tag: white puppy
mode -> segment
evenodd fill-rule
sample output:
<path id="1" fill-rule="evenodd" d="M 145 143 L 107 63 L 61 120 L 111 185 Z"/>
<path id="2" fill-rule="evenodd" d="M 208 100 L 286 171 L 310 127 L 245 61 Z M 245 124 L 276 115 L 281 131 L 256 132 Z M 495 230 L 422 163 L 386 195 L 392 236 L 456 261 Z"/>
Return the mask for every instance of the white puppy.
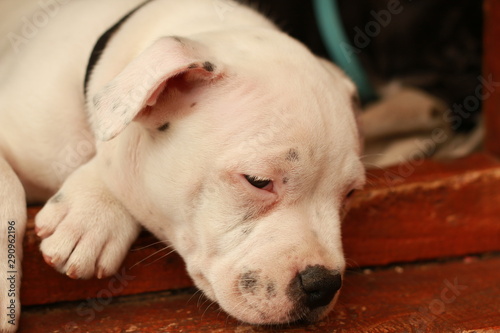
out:
<path id="1" fill-rule="evenodd" d="M 338 295 L 345 266 L 341 242 L 340 221 L 349 192 L 364 185 L 364 170 L 359 157 L 361 146 L 354 113 L 355 87 L 336 67 L 318 58 L 251 9 L 229 1 L 215 0 L 77 0 L 55 2 L 61 6 L 50 12 L 48 23 L 27 36 L 30 20 L 41 13 L 26 14 L 18 31 L 7 31 L 9 46 L 0 61 L 0 257 L 0 332 L 14 332 L 19 316 L 19 296 L 21 243 L 26 221 L 26 202 L 40 202 L 51 198 L 36 218 L 37 234 L 43 239 L 41 247 L 46 262 L 73 278 L 105 277 L 116 272 L 142 225 L 180 252 L 196 285 L 230 314 L 243 321 L 259 324 L 291 322 L 299 319 L 316 320 L 329 312 Z"/>

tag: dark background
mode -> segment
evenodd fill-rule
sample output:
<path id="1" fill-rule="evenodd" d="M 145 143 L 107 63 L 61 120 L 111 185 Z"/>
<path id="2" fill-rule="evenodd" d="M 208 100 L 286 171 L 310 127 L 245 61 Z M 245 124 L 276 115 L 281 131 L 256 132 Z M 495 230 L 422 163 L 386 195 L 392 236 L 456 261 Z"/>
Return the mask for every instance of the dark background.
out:
<path id="1" fill-rule="evenodd" d="M 386 82 L 395 78 L 407 85 L 418 87 L 441 98 L 451 106 L 455 103 L 461 104 L 468 95 L 475 95 L 475 90 L 479 83 L 478 77 L 481 73 L 482 45 L 482 2 L 477 0 L 400 0 L 400 6 L 404 8 L 400 14 L 392 15 L 390 24 L 382 28 L 380 34 L 370 39 L 369 45 L 363 48 L 358 55 L 365 69 L 370 75 L 372 82 Z M 311 0 L 248 0 L 244 2 L 250 3 L 276 22 L 281 28 L 310 47 L 316 54 L 327 57 L 327 53 L 324 46 L 317 25 Z M 354 46 L 355 28 L 364 31 L 367 23 L 375 20 L 371 11 L 378 11 L 387 9 L 389 1 L 373 0 L 339 0 L 344 28 Z M 465 119 L 460 130 L 467 131 L 475 125 L 475 116 Z"/>

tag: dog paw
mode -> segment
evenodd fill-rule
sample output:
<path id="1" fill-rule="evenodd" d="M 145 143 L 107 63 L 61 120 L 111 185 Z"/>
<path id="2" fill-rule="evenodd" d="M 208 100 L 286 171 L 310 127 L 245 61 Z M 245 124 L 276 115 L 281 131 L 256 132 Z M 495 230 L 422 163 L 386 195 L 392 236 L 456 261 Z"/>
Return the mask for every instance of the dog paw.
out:
<path id="1" fill-rule="evenodd" d="M 37 235 L 43 239 L 40 247 L 45 261 L 59 271 L 75 279 L 96 277 L 101 278 L 114 274 L 119 268 L 132 243 L 139 233 L 139 225 L 119 202 L 104 190 L 91 187 L 82 193 L 81 188 L 77 191 L 66 190 L 64 186 L 62 190 L 51 199 L 38 214 L 35 221 Z"/>

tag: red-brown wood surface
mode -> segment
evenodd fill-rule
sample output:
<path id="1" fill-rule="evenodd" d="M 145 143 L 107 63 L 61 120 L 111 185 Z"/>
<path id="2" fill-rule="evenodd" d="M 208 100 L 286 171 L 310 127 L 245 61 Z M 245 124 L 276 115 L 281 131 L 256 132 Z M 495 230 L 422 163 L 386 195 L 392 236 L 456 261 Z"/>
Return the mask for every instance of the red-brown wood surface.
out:
<path id="1" fill-rule="evenodd" d="M 451 177 L 458 177 L 466 173 L 473 172 L 488 172 L 496 168 L 500 167 L 500 159 L 489 154 L 481 153 L 477 153 L 462 159 L 454 160 L 423 160 L 421 159 L 409 160 L 401 164 L 382 169 L 367 169 L 367 184 L 366 189 L 370 191 L 374 189 L 396 188 L 400 185 L 407 185 L 415 183 L 432 182 Z"/>
<path id="2" fill-rule="evenodd" d="M 346 255 L 352 265 L 366 266 L 461 255 L 472 253 L 500 250 L 500 170 L 498 162 L 485 156 L 476 156 L 464 160 L 440 163 L 433 161 L 427 161 L 415 170 L 415 174 L 402 179 L 398 183 L 381 185 L 385 180 L 386 173 L 396 174 L 401 166 L 372 173 L 372 178 L 376 176 L 376 185 L 359 194 L 343 226 L 343 238 Z"/>
<path id="3" fill-rule="evenodd" d="M 483 87 L 485 125 L 486 127 L 486 149 L 500 157 L 500 61 L 499 57 L 500 51 L 500 45 L 499 41 L 500 35 L 500 0 L 484 0 L 485 12 L 484 60 L 484 67 L 483 76 L 486 81 L 490 83 Z"/>
<path id="4" fill-rule="evenodd" d="M 397 262 L 404 262 L 500 250 L 500 165 L 497 160 L 485 155 L 478 155 L 460 161 L 442 162 L 427 161 L 417 166 L 411 174 L 404 173 L 396 167 L 391 169 L 370 172 L 370 185 L 353 198 L 353 207 L 343 226 L 343 241 L 348 262 L 352 267 L 380 265 Z M 161 244 L 140 248 L 157 242 L 152 236 L 143 235 L 134 246 L 140 250 L 130 252 L 124 264 L 125 274 L 102 280 L 76 281 L 58 273 L 44 263 L 38 250 L 39 242 L 34 233 L 32 217 L 39 209 L 33 208 L 29 210 L 31 218 L 24 245 L 25 257 L 23 265 L 24 272 L 21 296 L 23 304 L 27 305 L 84 299 L 95 296 L 98 292 L 111 292 L 115 295 L 125 295 L 162 290 L 175 289 L 191 286 L 192 282 L 186 275 L 183 262 L 175 253 L 159 260 L 167 251 L 161 251 L 141 264 L 134 265 L 162 248 Z M 386 183 L 386 172 L 400 175 L 397 182 Z"/>
<path id="5" fill-rule="evenodd" d="M 336 332 L 350 333 L 411 332 L 468 332 L 470 333 L 500 332 L 500 256 L 486 259 L 460 261 L 438 264 L 419 264 L 374 271 L 369 274 L 362 271 L 351 272 L 347 274 L 338 304 L 333 312 L 324 320 L 313 325 L 287 325 L 277 328 L 264 328 L 242 324 L 229 317 L 217 307 L 197 294 L 185 293 L 174 295 L 162 293 L 113 299 L 104 297 L 91 301 L 42 307 L 26 308 L 22 317 L 20 333 L 107 332 L 182 332 L 186 333 L 205 332 L 231 332 L 240 333 L 263 332 Z"/>

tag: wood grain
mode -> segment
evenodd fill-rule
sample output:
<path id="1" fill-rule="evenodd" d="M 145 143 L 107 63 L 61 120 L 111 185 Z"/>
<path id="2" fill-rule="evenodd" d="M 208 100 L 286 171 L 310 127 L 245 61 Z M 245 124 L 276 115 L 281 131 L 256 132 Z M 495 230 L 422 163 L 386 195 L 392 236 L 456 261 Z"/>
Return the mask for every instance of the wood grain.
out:
<path id="1" fill-rule="evenodd" d="M 374 266 L 392 263 L 455 256 L 500 250 L 500 167 L 496 160 L 483 155 L 477 155 L 466 159 L 450 162 L 427 161 L 416 168 L 414 173 L 394 183 L 385 183 L 386 174 L 404 175 L 399 170 L 401 166 L 373 172 L 374 186 L 359 194 L 343 226 L 343 238 L 346 255 L 352 266 Z"/>
<path id="2" fill-rule="evenodd" d="M 109 300 L 105 298 L 92 302 L 80 302 L 51 306 L 26 308 L 22 317 L 20 333 L 107 332 L 177 332 L 192 333 L 199 332 L 238 333 L 271 332 L 340 332 L 345 333 L 420 332 L 500 332 L 500 256 L 483 259 L 471 259 L 438 264 L 421 264 L 378 270 L 372 272 L 354 271 L 347 274 L 339 302 L 333 312 L 324 320 L 313 325 L 287 325 L 269 328 L 246 325 L 230 318 L 216 306 L 200 296 L 191 292 L 174 294 L 160 293 Z"/>

